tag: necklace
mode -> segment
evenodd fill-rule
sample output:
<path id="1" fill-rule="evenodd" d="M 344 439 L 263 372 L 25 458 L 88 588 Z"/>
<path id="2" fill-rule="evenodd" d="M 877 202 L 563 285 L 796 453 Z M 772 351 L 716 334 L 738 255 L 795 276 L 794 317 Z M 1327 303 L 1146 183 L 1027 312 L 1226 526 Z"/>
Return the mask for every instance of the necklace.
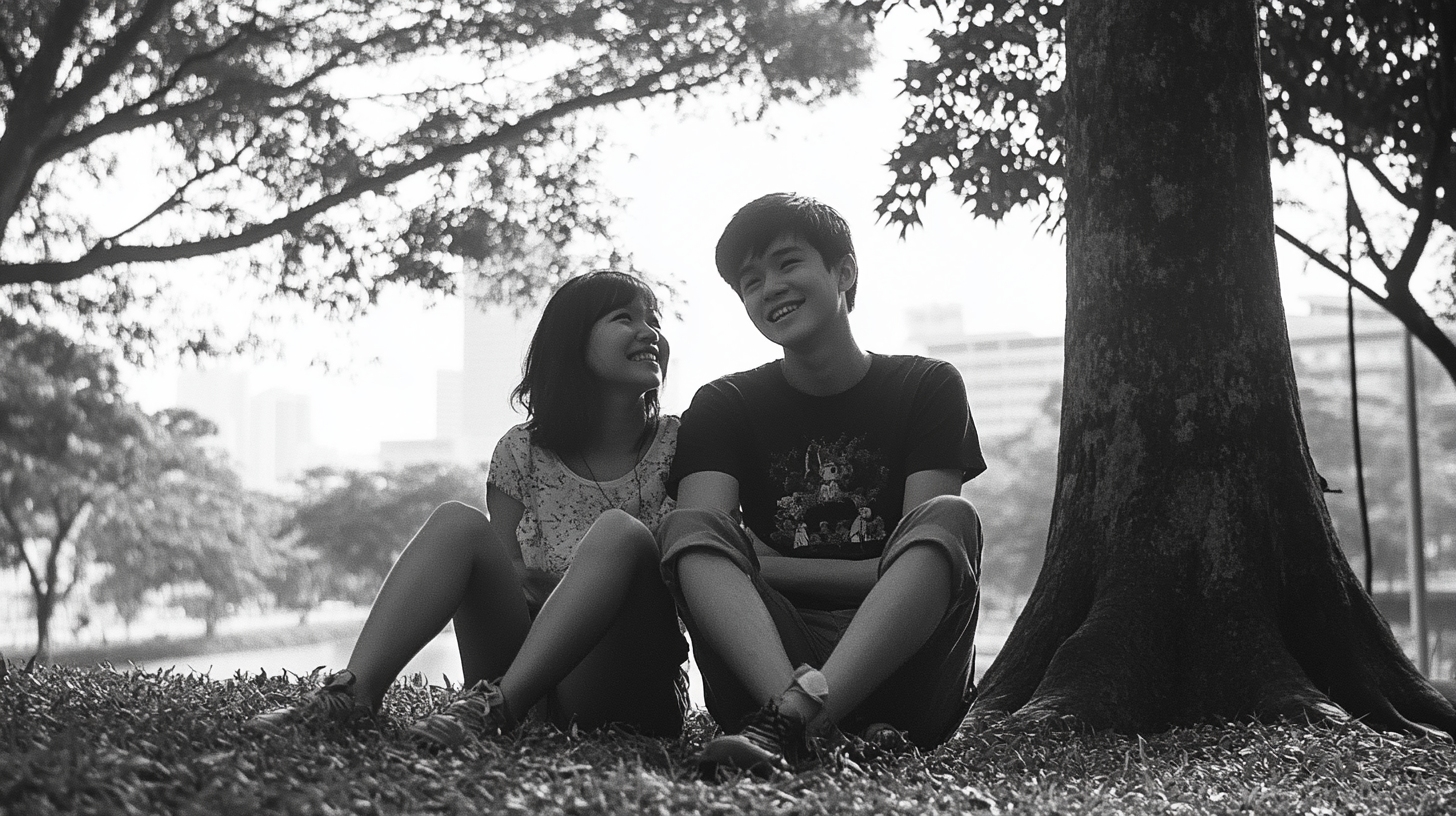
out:
<path id="1" fill-rule="evenodd" d="M 627 507 L 617 507 L 608 495 L 595 475 L 589 461 L 584 453 L 579 455 L 592 482 L 603 499 L 605 504 L 603 512 L 608 509 L 621 509 L 635 516 L 641 513 L 643 503 L 640 471 L 641 459 L 641 445 L 636 449 L 639 453 L 631 471 L 636 488 L 637 498 L 636 512 L 627 511 Z"/>

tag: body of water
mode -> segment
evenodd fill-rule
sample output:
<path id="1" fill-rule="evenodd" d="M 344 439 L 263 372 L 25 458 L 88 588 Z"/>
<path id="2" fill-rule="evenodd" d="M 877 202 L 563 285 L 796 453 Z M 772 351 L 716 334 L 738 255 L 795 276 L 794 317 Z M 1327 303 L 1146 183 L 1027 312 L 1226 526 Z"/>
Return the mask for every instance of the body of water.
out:
<path id="1" fill-rule="evenodd" d="M 206 675 L 214 679 L 230 678 L 238 671 L 254 674 L 262 670 L 273 676 L 284 672 L 305 675 L 322 666 L 328 672 L 345 667 L 354 645 L 354 638 L 350 637 L 326 642 L 237 652 L 226 652 L 142 662 L 137 666 L 148 671 L 166 668 Z M 453 633 L 446 630 L 430 642 L 404 669 L 402 677 L 419 672 L 432 684 L 443 685 L 446 677 L 457 687 L 463 680 L 463 673 Z"/>
<path id="2" fill-rule="evenodd" d="M 138 668 L 149 671 L 171 668 L 176 671 L 202 674 L 216 680 L 229 678 L 239 671 L 254 674 L 262 670 L 273 676 L 285 672 L 304 675 L 323 665 L 326 672 L 345 667 L 354 645 L 354 637 L 324 643 L 236 652 L 228 652 L 143 662 L 136 664 Z M 444 685 L 446 677 L 455 687 L 463 684 L 463 672 L 453 632 L 447 630 L 430 642 L 403 670 L 402 677 L 420 673 L 433 685 Z M 690 698 L 692 704 L 700 708 L 704 706 L 701 677 L 695 663 L 689 660 Z"/>

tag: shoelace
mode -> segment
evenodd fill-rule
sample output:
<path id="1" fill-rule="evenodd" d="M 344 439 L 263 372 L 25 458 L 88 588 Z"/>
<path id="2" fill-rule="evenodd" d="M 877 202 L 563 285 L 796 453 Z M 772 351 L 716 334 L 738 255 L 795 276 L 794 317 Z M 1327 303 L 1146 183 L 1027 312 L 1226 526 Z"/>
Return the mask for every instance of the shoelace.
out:
<path id="1" fill-rule="evenodd" d="M 797 721 L 779 712 L 777 706 L 770 702 L 758 711 L 749 715 L 746 719 L 740 735 L 751 742 L 774 753 L 782 754 L 789 749 L 789 736 Z"/>
<path id="2" fill-rule="evenodd" d="M 353 696 L 346 686 L 326 686 L 313 697 L 314 704 L 312 708 L 321 709 L 319 713 L 331 720 L 343 720 L 351 715 L 356 706 Z"/>
<path id="3" fill-rule="evenodd" d="M 467 733 L 484 733 L 489 730 L 493 720 L 492 713 L 503 701 L 497 688 L 485 681 L 481 681 L 463 692 L 440 712 L 419 722 L 417 728 L 430 731 L 443 741 L 450 736 L 446 733 L 456 727 L 463 729 Z"/>
<path id="4" fill-rule="evenodd" d="M 313 694 L 305 708 L 307 714 L 341 722 L 351 717 L 357 706 L 352 690 L 355 680 L 354 675 L 341 672 L 328 679 L 323 687 Z"/>

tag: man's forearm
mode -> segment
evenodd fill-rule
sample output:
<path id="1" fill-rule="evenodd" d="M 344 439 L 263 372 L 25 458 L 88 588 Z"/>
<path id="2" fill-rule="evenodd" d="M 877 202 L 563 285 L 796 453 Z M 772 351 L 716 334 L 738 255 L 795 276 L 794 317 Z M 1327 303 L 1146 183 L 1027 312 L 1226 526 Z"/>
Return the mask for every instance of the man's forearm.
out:
<path id="1" fill-rule="evenodd" d="M 760 558 L 761 575 L 770 586 L 791 597 L 811 598 L 831 604 L 841 604 L 846 607 L 858 605 L 872 589 L 878 577 L 878 560 L 809 559 L 778 556 Z"/>

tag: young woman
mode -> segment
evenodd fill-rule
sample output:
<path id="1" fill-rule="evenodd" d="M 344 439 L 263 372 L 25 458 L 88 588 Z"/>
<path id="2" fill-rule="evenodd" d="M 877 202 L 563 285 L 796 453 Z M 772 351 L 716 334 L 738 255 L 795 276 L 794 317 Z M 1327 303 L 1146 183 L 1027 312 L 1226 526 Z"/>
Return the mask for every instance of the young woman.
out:
<path id="1" fill-rule="evenodd" d="M 257 715 L 245 725 L 266 732 L 309 719 L 345 722 L 377 713 L 385 691 L 409 660 L 453 619 L 465 680 L 465 690 L 441 711 L 410 726 L 410 733 L 428 743 L 446 745 L 515 728 L 533 707 L 558 726 L 618 723 L 667 737 L 680 733 L 686 704 L 685 645 L 669 594 L 661 581 L 652 529 L 669 508 L 664 482 L 676 442 L 677 418 L 659 415 L 657 392 L 666 370 L 670 348 L 659 326 L 656 298 L 643 281 L 618 272 L 597 272 L 570 280 L 551 297 L 535 332 L 515 397 L 530 419 L 506 433 L 494 450 L 488 477 L 485 513 L 454 501 L 437 508 L 394 564 L 374 602 L 346 667 L 298 704 Z"/>

